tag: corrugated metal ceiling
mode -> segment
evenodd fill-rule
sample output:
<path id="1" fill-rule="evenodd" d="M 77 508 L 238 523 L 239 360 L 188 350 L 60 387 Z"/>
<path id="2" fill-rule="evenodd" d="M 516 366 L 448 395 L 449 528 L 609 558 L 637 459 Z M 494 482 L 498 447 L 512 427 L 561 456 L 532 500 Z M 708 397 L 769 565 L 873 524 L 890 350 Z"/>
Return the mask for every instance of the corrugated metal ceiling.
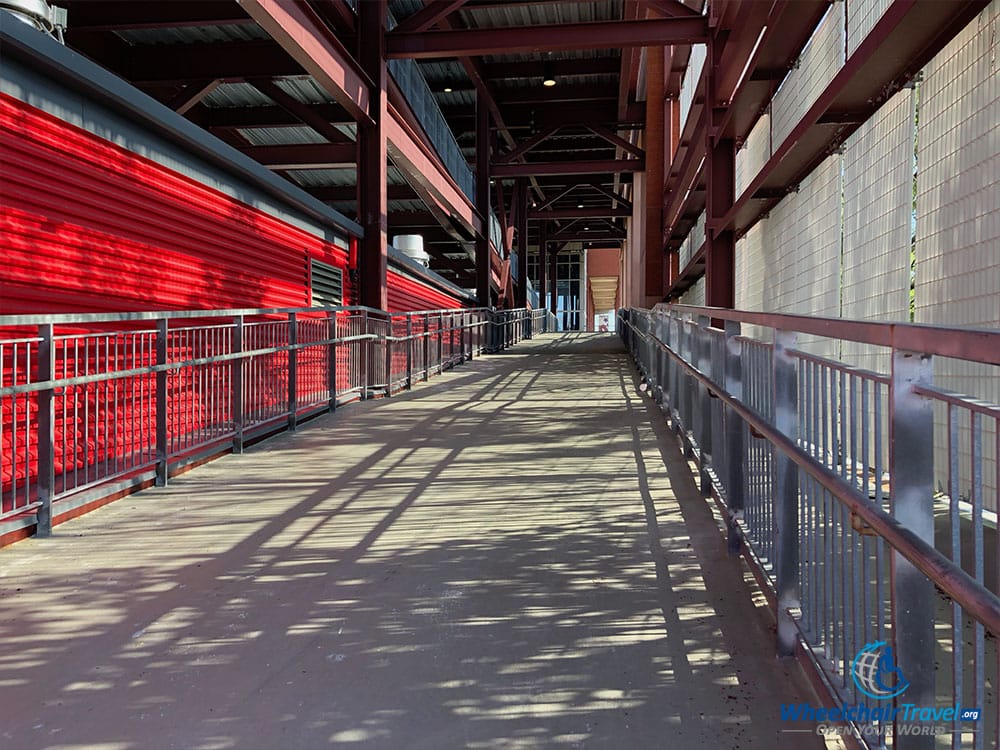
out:
<path id="1" fill-rule="evenodd" d="M 293 127 L 261 128 L 248 128 L 239 130 L 240 134 L 255 146 L 297 144 L 317 144 L 326 143 L 327 139 L 308 126 L 297 126 Z"/>
<path id="2" fill-rule="evenodd" d="M 505 6 L 485 6 L 467 5 L 458 11 L 462 19 L 469 28 L 489 28 L 518 26 L 551 25 L 572 23 L 608 21 L 622 19 L 622 0 L 599 0 L 590 2 L 554 3 L 543 2 Z"/>
<path id="3" fill-rule="evenodd" d="M 266 32 L 255 23 L 211 26 L 199 26 L 168 28 L 145 28 L 117 29 L 114 33 L 129 44 L 138 46 L 155 45 L 175 45 L 201 43 L 214 43 L 265 40 L 270 39 Z"/>

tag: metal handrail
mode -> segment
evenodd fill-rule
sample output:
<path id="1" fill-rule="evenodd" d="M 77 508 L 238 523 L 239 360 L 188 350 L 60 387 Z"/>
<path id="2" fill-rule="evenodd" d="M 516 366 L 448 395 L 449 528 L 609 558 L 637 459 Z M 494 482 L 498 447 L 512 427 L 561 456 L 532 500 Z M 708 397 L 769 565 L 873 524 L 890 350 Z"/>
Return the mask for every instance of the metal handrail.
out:
<path id="1" fill-rule="evenodd" d="M 0 326 L 0 370 L 0 521 L 36 511 L 38 534 L 51 533 L 53 504 L 85 490 L 97 492 L 154 469 L 156 483 L 165 485 L 173 467 L 196 450 L 231 442 L 234 451 L 241 452 L 245 437 L 262 429 L 295 429 L 302 414 L 336 409 L 342 397 L 387 396 L 485 352 L 499 352 L 550 327 L 545 312 L 529 310 L 439 309 L 392 313 L 364 306 L 341 306 L 1 316 Z"/>
<path id="2" fill-rule="evenodd" d="M 993 633 L 1000 633 L 1000 599 L 933 547 L 901 524 L 889 514 L 862 498 L 856 487 L 844 480 L 801 448 L 756 412 L 728 393 L 708 376 L 686 361 L 670 347 L 625 321 L 625 325 L 642 338 L 651 342 L 669 356 L 689 374 L 706 387 L 712 396 L 720 399 L 735 411 L 755 431 L 770 442 L 828 490 L 854 513 L 933 581 L 943 592 L 971 613 Z"/>
<path id="3" fill-rule="evenodd" d="M 1000 739 L 995 705 L 986 692 L 1000 682 L 1000 662 L 990 654 L 998 648 L 986 633 L 1000 635 L 999 560 L 987 560 L 988 534 L 1000 535 L 993 525 L 1000 500 L 1000 444 L 991 456 L 990 439 L 1000 442 L 1000 405 L 935 384 L 935 361 L 942 380 L 975 372 L 999 373 L 1000 331 L 926 325 L 884 323 L 675 305 L 658 305 L 652 310 L 630 308 L 619 312 L 619 332 L 652 395 L 661 404 L 688 457 L 695 459 L 702 492 L 715 498 L 726 518 L 731 551 L 745 553 L 776 609 L 778 654 L 806 654 L 835 704 L 867 700 L 856 674 L 855 660 L 867 648 L 892 643 L 896 665 L 909 681 L 896 705 L 976 705 L 982 725 Z M 855 720 L 856 740 L 873 748 L 885 746 L 886 722 L 877 719 Z M 972 731 L 956 713 L 949 728 L 959 738 Z M 741 333 L 744 324 L 768 328 L 763 341 Z M 848 363 L 827 354 L 840 351 L 840 341 Z M 799 333 L 822 338 L 799 343 Z M 893 746 L 908 746 L 905 731 Z"/>

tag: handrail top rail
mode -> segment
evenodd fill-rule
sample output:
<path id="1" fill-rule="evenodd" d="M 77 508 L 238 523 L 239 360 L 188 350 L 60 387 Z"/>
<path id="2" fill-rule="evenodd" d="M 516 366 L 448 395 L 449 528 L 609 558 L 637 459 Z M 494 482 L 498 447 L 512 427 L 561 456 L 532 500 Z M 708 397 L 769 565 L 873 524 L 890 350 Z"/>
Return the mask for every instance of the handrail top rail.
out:
<path id="1" fill-rule="evenodd" d="M 0 327 L 18 327 L 48 324 L 57 325 L 68 325 L 94 323 L 139 322 L 162 320 L 237 317 L 309 313 L 370 312 L 386 318 L 402 318 L 419 315 L 449 313 L 509 312 L 524 312 L 529 308 L 520 308 L 499 311 L 492 308 L 479 307 L 471 308 L 442 308 L 414 311 L 392 312 L 364 306 L 314 306 L 308 307 L 265 308 L 240 308 L 209 310 L 177 310 L 100 313 L 20 314 L 0 316 Z"/>
<path id="2" fill-rule="evenodd" d="M 969 327 L 955 328 L 937 324 L 867 321 L 783 313 L 759 312 L 722 308 L 660 303 L 652 308 L 632 308 L 652 312 L 675 311 L 680 313 L 757 325 L 774 329 L 815 335 L 886 347 L 995 365 L 1000 365 L 1000 330 Z"/>

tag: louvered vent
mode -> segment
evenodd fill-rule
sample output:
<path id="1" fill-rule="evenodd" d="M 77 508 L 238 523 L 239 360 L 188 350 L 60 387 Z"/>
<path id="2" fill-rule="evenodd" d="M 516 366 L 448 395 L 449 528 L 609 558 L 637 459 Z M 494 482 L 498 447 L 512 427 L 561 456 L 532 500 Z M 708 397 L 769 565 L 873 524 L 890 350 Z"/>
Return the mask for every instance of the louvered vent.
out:
<path id="1" fill-rule="evenodd" d="M 314 260 L 311 260 L 311 290 L 313 306 L 338 306 L 343 304 L 343 272 L 340 268 Z"/>

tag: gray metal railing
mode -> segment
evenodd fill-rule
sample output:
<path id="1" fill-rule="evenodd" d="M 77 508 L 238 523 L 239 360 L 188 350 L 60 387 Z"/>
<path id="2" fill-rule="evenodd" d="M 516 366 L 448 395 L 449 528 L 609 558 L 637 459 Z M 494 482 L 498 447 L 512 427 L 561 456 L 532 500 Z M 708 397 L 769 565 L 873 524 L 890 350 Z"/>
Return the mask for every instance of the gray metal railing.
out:
<path id="1" fill-rule="evenodd" d="M 776 610 L 778 652 L 809 656 L 834 702 L 856 703 L 873 697 L 891 699 L 891 706 L 957 706 L 979 710 L 978 722 L 946 715 L 939 736 L 909 734 L 905 720 L 852 722 L 856 739 L 870 747 L 995 747 L 1000 736 L 1000 714 L 996 707 L 1000 662 L 994 637 L 1000 634 L 1000 553 L 996 524 L 1000 478 L 1000 405 L 933 386 L 934 360 L 976 362 L 1000 376 L 1000 331 L 850 321 L 674 305 L 619 311 L 619 332 L 654 398 L 658 401 L 698 471 L 703 492 L 716 498 L 728 521 L 731 551 L 747 553 Z M 862 649 L 888 643 L 907 686 L 900 696 L 866 693 L 855 674 Z M 875 347 L 892 367 L 887 375 L 799 350 L 800 335 Z M 765 332 L 761 340 L 740 335 L 748 324 Z M 948 482 L 935 490 L 935 459 Z"/>
<path id="2" fill-rule="evenodd" d="M 294 430 L 302 419 L 355 399 L 390 395 L 485 352 L 500 351 L 545 329 L 545 321 L 529 310 L 446 309 L 393 314 L 362 307 L 0 316 L 0 522 L 16 518 L 26 527 L 37 522 L 38 534 L 50 533 L 53 515 L 149 480 L 164 486 L 174 471 L 228 447 L 241 452 L 246 441 L 282 429 Z"/>

